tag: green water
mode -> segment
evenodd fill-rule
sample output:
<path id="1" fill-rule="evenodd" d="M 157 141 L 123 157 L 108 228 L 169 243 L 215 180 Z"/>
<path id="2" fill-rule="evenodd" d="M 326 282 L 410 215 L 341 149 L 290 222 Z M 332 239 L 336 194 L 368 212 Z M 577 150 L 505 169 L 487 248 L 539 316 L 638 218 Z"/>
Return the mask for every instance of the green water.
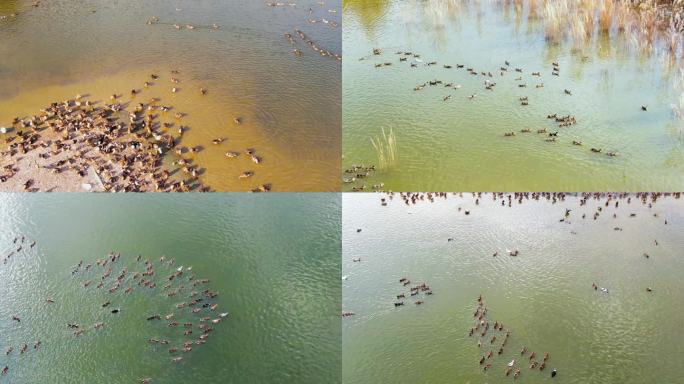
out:
<path id="1" fill-rule="evenodd" d="M 343 129 L 343 168 L 349 168 L 353 164 L 378 164 L 378 158 L 369 140 L 392 128 L 397 140 L 397 162 L 392 168 L 374 173 L 370 178 L 345 185 L 345 191 L 364 184 L 368 187 L 384 182 L 384 190 L 437 190 L 441 191 L 500 190 L 602 191 L 681 190 L 684 185 L 683 124 L 673 118 L 671 105 L 678 103 L 682 90 L 674 90 L 676 68 L 668 68 L 661 56 L 640 54 L 631 48 L 630 42 L 618 37 L 601 35 L 588 42 L 584 50 L 574 51 L 572 43 L 550 44 L 545 40 L 543 23 L 537 18 L 528 18 L 526 5 L 517 13 L 512 2 L 349 0 L 344 2 Z M 576 116 L 577 125 L 560 129 L 545 117 L 556 114 Z M 462 85 L 461 89 L 448 89 L 441 85 L 415 92 L 413 87 L 435 79 Z M 396 51 L 408 51 L 421 55 L 422 64 L 410 59 L 401 63 Z M 557 143 L 548 143 L 536 130 L 545 128 L 550 132 L 559 131 Z M 467 74 L 468 67 L 494 74 L 492 78 Z M 507 59 L 511 64 L 508 72 L 502 77 L 499 69 Z M 485 90 L 484 80 L 497 82 L 494 91 Z M 559 78 L 551 75 L 554 61 L 561 67 Z M 529 97 L 529 106 L 522 106 L 518 98 Z M 590 147 L 602 148 L 603 154 L 591 153 Z M 517 132 L 516 137 L 504 137 L 504 132 Z M 607 151 L 618 152 L 618 157 L 607 157 Z M 386 62 L 392 66 L 376 68 L 376 64 Z M 381 48 L 381 55 L 373 55 L 373 48 Z M 519 133 L 524 128 L 531 128 L 534 133 Z M 572 141 L 582 141 L 584 146 L 573 146 Z M 565 94 L 564 89 L 571 89 L 572 97 Z M 523 73 L 514 72 L 515 67 L 523 68 Z M 541 77 L 531 76 L 536 71 L 541 71 Z M 448 102 L 441 101 L 448 95 L 453 96 Z M 437 65 L 427 66 L 430 61 L 437 61 Z M 466 97 L 477 94 L 472 101 Z M 526 88 L 517 87 L 524 81 Z"/>
<path id="2" fill-rule="evenodd" d="M 27 236 L 25 248 L 0 267 L 0 365 L 10 367 L 8 375 L 0 377 L 1 383 L 134 383 L 143 378 L 152 378 L 154 383 L 340 383 L 340 339 L 340 195 L 329 194 L 278 194 L 261 196 L 246 194 L 120 195 L 36 194 L 3 194 L 0 199 L 0 248 L 3 258 L 18 246 L 11 242 L 17 236 Z M 185 338 L 178 335 L 184 321 L 196 321 L 199 315 L 183 314 L 174 305 L 187 299 L 185 294 L 170 298 L 160 292 L 173 268 L 160 265 L 159 258 L 163 255 L 186 267 L 192 266 L 197 279 L 205 278 L 211 281 L 197 290 L 209 289 L 221 293 L 210 302 L 220 304 L 212 318 L 222 311 L 230 315 L 217 325 L 205 345 L 194 347 L 181 364 L 173 364 L 167 349 L 175 345 L 148 345 L 148 338 L 167 339 L 177 343 Z M 111 293 L 94 288 L 104 268 L 88 277 L 70 273 L 79 260 L 90 263 L 112 251 L 121 252 L 121 260 L 113 264 L 113 277 L 126 265 L 132 273 L 137 254 L 155 263 L 157 289 L 137 288 L 129 294 Z M 180 329 L 167 328 L 166 322 L 145 321 L 146 316 L 175 312 Z M 68 321 L 88 328 L 79 338 L 66 327 Z M 98 321 L 106 322 L 105 328 L 95 332 L 91 326 Z M 29 350 L 21 356 L 18 346 L 28 342 Z M 3 350 L 12 344 L 16 350 L 7 357 Z M 82 286 L 86 279 L 96 280 L 88 290 Z M 109 309 L 100 307 L 107 299 L 113 301 Z M 122 309 L 118 316 L 108 311 L 115 307 Z M 43 341 L 39 349 L 32 349 L 35 340 Z M 10 320 L 14 314 L 22 318 L 20 323 Z M 27 244 L 35 239 L 37 245 L 31 249 Z M 193 340 L 200 334 L 195 326 Z M 56 301 L 46 305 L 48 296 Z"/>
<path id="3" fill-rule="evenodd" d="M 515 357 L 523 373 L 517 382 L 532 383 L 682 383 L 681 368 L 682 345 L 681 316 L 684 306 L 684 261 L 681 250 L 684 245 L 684 201 L 665 197 L 649 208 L 636 199 L 620 199 L 618 208 L 605 207 L 605 198 L 581 206 L 573 196 L 560 203 L 528 200 L 503 207 L 489 195 L 484 195 L 477 206 L 471 194 L 407 206 L 397 196 L 384 207 L 380 203 L 381 194 L 350 194 L 343 196 L 343 310 L 356 314 L 343 320 L 343 383 L 493 383 L 512 382 L 514 378 L 503 375 L 507 363 Z M 480 293 L 488 309 L 489 321 L 502 321 L 512 334 L 501 356 L 490 346 L 489 333 L 479 349 L 476 338 L 468 336 L 468 330 L 475 325 L 473 316 Z M 435 294 L 422 298 L 426 302 L 418 307 L 407 293 L 404 307 L 394 308 L 395 295 L 408 291 L 397 280 L 408 276 L 414 285 L 425 281 Z M 529 369 L 528 357 L 521 358 L 519 352 L 523 345 L 536 352 L 539 361 L 545 352 L 551 354 L 544 372 Z M 485 373 L 478 359 L 492 348 L 491 370 Z M 592 282 L 609 289 L 607 294 L 592 289 Z M 519 251 L 517 258 L 505 254 L 506 248 Z M 604 211 L 595 222 L 592 216 L 600 206 Z M 551 380 L 550 370 L 556 367 L 559 376 Z M 573 209 L 564 223 L 565 209 Z"/>

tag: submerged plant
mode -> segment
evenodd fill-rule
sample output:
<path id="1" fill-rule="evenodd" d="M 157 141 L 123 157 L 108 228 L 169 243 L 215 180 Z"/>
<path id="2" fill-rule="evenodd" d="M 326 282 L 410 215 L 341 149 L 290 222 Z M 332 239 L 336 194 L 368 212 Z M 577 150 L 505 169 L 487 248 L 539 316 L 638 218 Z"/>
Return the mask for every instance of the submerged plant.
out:
<path id="1" fill-rule="evenodd" d="M 397 151 L 396 138 L 391 127 L 389 130 L 389 134 L 386 133 L 384 128 L 382 128 L 382 135 L 375 138 L 371 138 L 371 142 L 376 152 L 378 159 L 378 168 L 383 170 L 388 169 L 396 165 L 397 161 Z"/>

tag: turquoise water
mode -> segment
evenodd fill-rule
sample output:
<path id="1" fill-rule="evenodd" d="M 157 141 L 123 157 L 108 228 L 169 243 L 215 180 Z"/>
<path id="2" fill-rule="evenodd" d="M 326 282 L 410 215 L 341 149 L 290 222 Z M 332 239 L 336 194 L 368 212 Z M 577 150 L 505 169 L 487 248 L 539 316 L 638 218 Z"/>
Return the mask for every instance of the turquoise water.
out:
<path id="1" fill-rule="evenodd" d="M 143 378 L 152 378 L 154 383 L 202 382 L 207 383 L 303 383 L 340 382 L 340 215 L 340 196 L 333 194 L 279 194 L 258 196 L 249 194 L 101 195 L 52 194 L 2 194 L 0 201 L 0 248 L 3 258 L 18 246 L 12 242 L 16 236 L 26 236 L 26 246 L 0 268 L 0 366 L 11 368 L 0 380 L 5 383 L 134 383 Z M 204 346 L 194 345 L 192 352 L 172 355 L 166 349 L 179 346 L 187 338 L 197 339 L 201 332 L 195 325 L 192 336 L 182 336 L 183 322 L 196 321 L 199 316 L 178 310 L 174 304 L 189 300 L 190 283 L 175 297 L 167 297 L 161 290 L 171 272 L 178 266 L 191 267 L 197 278 L 211 280 L 202 287 L 219 293 L 219 297 L 207 301 L 220 305 L 215 312 L 204 310 L 201 315 L 216 318 L 221 311 L 230 313 L 220 324 L 210 324 L 214 329 Z M 137 287 L 129 295 L 122 292 L 126 286 L 112 294 L 94 287 L 104 270 L 71 276 L 72 269 L 81 260 L 89 264 L 113 251 L 122 253 L 105 288 L 109 288 L 123 266 L 139 271 L 138 254 L 155 265 L 157 289 Z M 179 329 L 167 327 L 168 320 L 146 321 L 147 316 L 174 312 Z M 77 338 L 66 323 L 77 323 L 86 330 Z M 170 339 L 171 345 L 151 345 L 148 338 Z M 173 267 L 161 265 L 160 256 L 176 260 Z M 170 362 L 175 355 L 185 357 L 180 365 Z M 25 355 L 18 352 L 23 342 L 30 346 Z M 104 329 L 94 331 L 95 322 L 106 322 Z M 3 350 L 12 345 L 16 350 L 7 357 Z M 82 284 L 89 278 L 95 281 L 87 290 Z M 32 344 L 39 339 L 43 344 L 35 351 Z M 110 314 L 110 308 L 121 308 L 120 314 Z M 102 308 L 104 301 L 112 301 L 111 307 Z M 21 318 L 20 324 L 10 319 L 15 315 Z M 45 303 L 51 297 L 55 304 Z M 35 240 L 35 248 L 27 246 Z"/>

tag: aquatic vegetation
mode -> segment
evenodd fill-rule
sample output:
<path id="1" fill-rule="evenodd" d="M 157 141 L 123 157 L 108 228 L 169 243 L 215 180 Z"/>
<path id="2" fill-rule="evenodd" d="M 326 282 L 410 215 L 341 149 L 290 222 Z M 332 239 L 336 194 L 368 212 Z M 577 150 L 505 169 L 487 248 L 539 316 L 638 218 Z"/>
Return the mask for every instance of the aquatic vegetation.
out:
<path id="1" fill-rule="evenodd" d="M 374 38 L 354 13 L 345 27 L 354 33 L 345 33 L 346 54 L 355 56 L 345 70 L 344 169 L 353 164 L 375 163 L 380 170 L 388 166 L 377 161 L 387 157 L 380 144 L 382 133 L 367 134 L 368 126 L 400 129 L 402 160 L 391 172 L 375 174 L 363 180 L 346 178 L 344 190 L 362 189 L 381 178 L 389 190 L 459 190 L 466 184 L 477 190 L 504 189 L 536 189 L 539 184 L 545 189 L 638 189 L 657 172 L 663 176 L 653 183 L 677 184 L 669 167 L 660 167 L 668 149 L 676 154 L 681 148 L 671 139 L 672 115 L 670 105 L 682 92 L 672 92 L 672 78 L 678 61 L 666 52 L 664 41 L 656 39 L 650 50 L 641 47 L 631 31 L 636 15 L 633 7 L 619 1 L 501 0 L 459 2 L 460 11 L 449 2 L 423 1 L 394 2 L 376 28 L 382 28 L 382 38 Z M 610 179 L 580 176 L 582 168 L 571 164 L 576 161 L 589 161 Z M 624 171 L 630 162 L 651 171 L 647 175 L 625 178 Z M 681 56 L 675 18 L 669 32 L 671 51 Z M 639 22 L 652 26 L 659 14 L 644 10 Z M 655 142 L 664 139 L 665 151 L 655 149 Z M 654 36 L 663 36 L 667 29 L 656 31 Z M 376 145 L 367 146 L 369 135 Z M 557 155 L 563 162 L 548 159 Z M 558 118 L 543 120 L 554 113 Z M 512 159 L 513 166 L 501 159 Z M 578 176 L 576 183 L 568 175 Z M 431 163 L 430 171 L 421 172 Z"/>
<path id="2" fill-rule="evenodd" d="M 376 152 L 378 160 L 378 167 L 384 170 L 388 169 L 396 165 L 398 160 L 397 151 L 396 137 L 391 127 L 388 134 L 386 133 L 384 128 L 382 128 L 382 135 L 375 138 L 376 139 L 371 138 L 371 142 Z"/>
<path id="3" fill-rule="evenodd" d="M 547 0 L 542 2 L 530 1 L 528 5 L 530 14 L 539 14 L 544 25 L 546 39 L 555 44 L 559 43 L 564 39 L 569 39 L 577 50 L 588 47 L 592 39 L 601 35 L 608 35 L 613 38 L 621 37 L 632 43 L 636 49 L 646 52 L 664 53 L 677 60 L 682 58 L 684 47 L 682 36 L 684 29 L 684 2 L 680 0 L 661 1 L 649 0 L 581 0 L 577 1 Z"/>

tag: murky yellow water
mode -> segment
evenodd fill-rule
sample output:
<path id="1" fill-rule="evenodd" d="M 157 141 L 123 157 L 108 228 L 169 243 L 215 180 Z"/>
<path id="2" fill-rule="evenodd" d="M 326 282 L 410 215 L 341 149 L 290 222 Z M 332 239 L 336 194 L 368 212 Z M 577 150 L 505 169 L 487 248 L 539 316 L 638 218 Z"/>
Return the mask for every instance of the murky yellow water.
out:
<path id="1" fill-rule="evenodd" d="M 37 113 L 51 102 L 88 94 L 93 98 L 107 101 L 112 93 L 124 94 L 127 101 L 132 88 L 141 89 L 151 73 L 159 73 L 160 79 L 133 99 L 143 101 L 158 96 L 162 105 L 170 105 L 187 114 L 180 123 L 190 128 L 183 137 L 182 146 L 203 146 L 204 150 L 191 156 L 206 172 L 199 178 L 216 191 L 245 191 L 269 182 L 275 191 L 330 191 L 339 189 L 340 137 L 340 61 L 321 56 L 299 41 L 297 46 L 303 53 L 300 58 L 292 54 L 292 47 L 282 35 L 300 29 L 321 47 L 336 53 L 341 52 L 340 29 L 331 26 L 331 21 L 339 20 L 340 0 L 322 4 L 308 0 L 294 7 L 268 7 L 264 2 L 232 2 L 150 1 L 143 5 L 129 1 L 53 1 L 34 8 L 29 1 L 7 1 L 0 5 L 0 15 L 18 14 L 0 21 L 0 124 L 7 126 L 13 117 Z M 235 159 L 225 159 L 226 151 L 241 151 L 254 148 L 264 162 L 256 166 L 245 156 Z M 237 175 L 246 170 L 254 170 L 255 176 L 248 181 L 238 179 Z M 172 69 L 179 71 L 179 85 L 170 83 Z M 176 29 L 173 24 L 193 25 L 196 29 Z M 226 138 L 225 142 L 217 146 L 212 145 L 213 138 Z M 159 24 L 147 25 L 147 20 L 154 16 L 159 18 Z M 209 91 L 204 97 L 198 90 L 201 86 Z M 242 117 L 240 126 L 233 123 L 234 117 Z M 174 85 L 181 90 L 175 94 L 170 91 Z"/>

